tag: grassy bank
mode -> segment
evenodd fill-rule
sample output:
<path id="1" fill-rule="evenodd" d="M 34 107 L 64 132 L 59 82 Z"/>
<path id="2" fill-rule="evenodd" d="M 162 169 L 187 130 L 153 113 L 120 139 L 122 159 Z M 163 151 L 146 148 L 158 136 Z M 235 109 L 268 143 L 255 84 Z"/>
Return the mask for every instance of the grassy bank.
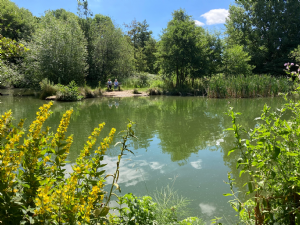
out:
<path id="1" fill-rule="evenodd" d="M 41 90 L 40 99 L 45 99 L 50 96 L 56 96 L 56 99 L 62 101 L 76 101 L 81 100 L 85 98 L 93 98 L 102 95 L 101 88 L 97 88 L 93 89 L 92 88 L 88 86 L 78 87 L 74 81 L 70 82 L 70 84 L 66 86 L 65 85 L 61 85 L 59 84 L 55 85 L 46 79 L 44 79 L 40 84 Z"/>
<path id="2" fill-rule="evenodd" d="M 206 83 L 205 87 L 207 96 L 211 98 L 240 98 L 263 97 L 270 97 L 276 96 L 280 93 L 288 93 L 293 90 L 293 85 L 286 77 L 276 78 L 269 75 L 257 75 L 247 76 L 227 77 L 221 76 L 216 76 L 209 79 L 204 83 Z"/>
<path id="3" fill-rule="evenodd" d="M 163 95 L 198 96 L 206 96 L 210 98 L 242 98 L 265 97 L 272 97 L 276 96 L 280 93 L 289 93 L 294 90 L 293 83 L 286 77 L 274 77 L 270 75 L 259 75 L 237 76 L 232 76 L 226 77 L 221 74 L 215 76 L 203 78 L 195 80 L 187 80 L 184 84 L 179 87 L 175 85 L 175 81 L 163 80 L 159 75 L 144 75 L 140 76 L 140 82 L 137 74 L 135 77 L 128 79 L 124 83 L 124 88 L 132 88 L 147 89 L 150 96 L 151 95 Z"/>

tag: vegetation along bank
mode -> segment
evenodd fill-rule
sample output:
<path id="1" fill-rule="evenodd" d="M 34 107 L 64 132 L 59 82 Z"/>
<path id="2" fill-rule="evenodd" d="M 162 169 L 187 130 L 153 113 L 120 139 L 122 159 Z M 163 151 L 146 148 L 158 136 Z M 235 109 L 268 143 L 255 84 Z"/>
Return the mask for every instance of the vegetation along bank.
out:
<path id="1" fill-rule="evenodd" d="M 147 91 L 151 94 L 188 95 L 204 95 L 221 98 L 228 97 L 246 97 L 275 96 L 279 93 L 287 93 L 294 90 L 293 83 L 289 82 L 291 75 L 286 73 L 284 64 L 288 62 L 295 62 L 290 71 L 297 71 L 300 53 L 298 33 L 300 28 L 293 20 L 298 14 L 299 2 L 293 3 L 286 1 L 277 3 L 261 0 L 249 4 L 243 1 L 237 1 L 235 5 L 230 6 L 224 33 L 216 32 L 210 32 L 195 24 L 194 20 L 183 9 L 175 10 L 172 14 L 172 18 L 162 32 L 159 40 L 155 39 L 146 20 L 140 22 L 135 20 L 125 26 L 123 30 L 108 17 L 100 14 L 92 15 L 87 1 L 78 1 L 78 15 L 63 9 L 48 11 L 40 17 L 33 16 L 31 12 L 18 6 L 9 0 L 3 0 L 0 4 L 1 22 L 0 51 L 0 87 L 22 87 L 38 89 L 46 88 L 41 82 L 52 84 L 59 93 L 58 99 L 67 100 L 79 100 L 84 97 L 94 97 L 99 95 L 100 89 L 105 90 L 108 78 L 115 79 L 122 83 L 122 89 L 138 88 L 138 91 Z M 65 92 L 71 92 L 75 84 L 81 89 L 79 96 L 65 97 Z M 281 12 L 283 20 L 271 17 L 273 10 Z M 48 89 L 43 91 L 42 98 L 54 93 Z M 264 29 L 264 24 L 269 24 L 270 28 Z M 73 81 L 70 88 L 65 88 Z"/>

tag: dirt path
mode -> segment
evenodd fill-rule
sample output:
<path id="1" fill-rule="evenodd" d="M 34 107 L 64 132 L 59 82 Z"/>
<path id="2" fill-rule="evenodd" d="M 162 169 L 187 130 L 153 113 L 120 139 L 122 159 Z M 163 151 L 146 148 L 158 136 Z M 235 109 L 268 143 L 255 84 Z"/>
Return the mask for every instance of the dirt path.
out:
<path id="1" fill-rule="evenodd" d="M 102 93 L 102 96 L 107 97 L 133 97 L 144 96 L 148 96 L 148 93 L 144 92 L 140 92 L 140 94 L 133 94 L 133 90 L 126 90 L 124 91 L 116 91 L 106 92 Z"/>

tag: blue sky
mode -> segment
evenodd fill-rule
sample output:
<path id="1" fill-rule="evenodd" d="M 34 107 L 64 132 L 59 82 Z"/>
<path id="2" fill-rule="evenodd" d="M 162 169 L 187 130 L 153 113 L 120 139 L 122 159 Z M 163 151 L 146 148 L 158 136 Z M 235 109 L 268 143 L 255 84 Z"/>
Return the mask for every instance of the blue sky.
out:
<path id="1" fill-rule="evenodd" d="M 168 23 L 172 18 L 172 12 L 181 8 L 185 9 L 188 15 L 191 15 L 197 24 L 202 26 L 207 29 L 212 30 L 221 30 L 225 27 L 223 25 L 225 18 L 228 14 L 229 5 L 234 4 L 234 0 L 157 0 L 88 0 L 91 11 L 95 14 L 103 14 L 111 17 L 116 24 L 123 28 L 124 23 L 129 24 L 134 19 L 141 21 L 146 20 L 149 25 L 149 29 L 153 31 L 154 38 L 158 39 L 162 29 L 166 28 Z M 11 0 L 14 2 L 20 7 L 28 8 L 35 16 L 39 16 L 43 15 L 45 11 L 50 9 L 52 10 L 62 8 L 75 13 L 77 12 L 77 0 L 72 0 Z"/>

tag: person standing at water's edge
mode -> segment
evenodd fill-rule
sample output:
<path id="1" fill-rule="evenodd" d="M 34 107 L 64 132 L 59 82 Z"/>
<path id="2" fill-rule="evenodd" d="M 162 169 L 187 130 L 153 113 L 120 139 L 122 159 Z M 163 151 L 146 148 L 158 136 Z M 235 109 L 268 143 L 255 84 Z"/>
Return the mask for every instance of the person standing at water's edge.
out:
<path id="1" fill-rule="evenodd" d="M 117 89 L 118 87 L 118 83 L 117 79 L 115 79 L 114 84 L 114 89 Z"/>
<path id="2" fill-rule="evenodd" d="M 111 79 L 108 79 L 107 86 L 107 87 L 110 91 L 112 87 L 112 83 Z"/>

